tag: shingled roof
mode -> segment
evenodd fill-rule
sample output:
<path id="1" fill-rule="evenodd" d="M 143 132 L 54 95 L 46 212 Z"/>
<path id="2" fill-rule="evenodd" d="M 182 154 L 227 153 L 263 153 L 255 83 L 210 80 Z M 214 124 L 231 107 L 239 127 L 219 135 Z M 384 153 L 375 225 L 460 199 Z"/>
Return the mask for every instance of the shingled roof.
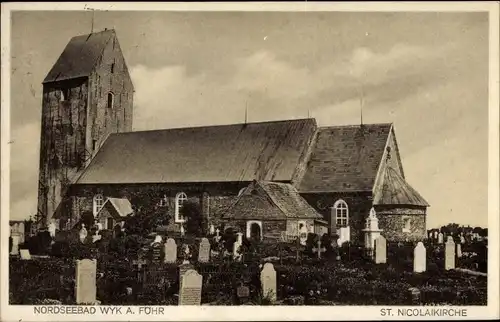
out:
<path id="1" fill-rule="evenodd" d="M 297 185 L 298 189 L 301 193 L 313 192 L 372 191 L 377 173 L 391 129 L 392 124 L 365 124 L 362 125 L 324 127 L 319 128 L 312 152 L 303 177 Z"/>
<path id="2" fill-rule="evenodd" d="M 397 171 L 390 167 L 388 167 L 385 171 L 382 188 L 374 197 L 373 204 L 376 205 L 396 205 L 429 207 L 429 205 L 426 200 L 399 175 Z"/>
<path id="3" fill-rule="evenodd" d="M 304 199 L 300 195 L 298 191 L 290 184 L 265 181 L 255 181 L 249 185 L 237 199 L 233 205 L 223 214 L 223 219 L 260 219 L 265 220 L 294 219 L 311 219 L 323 221 L 323 217 Z"/>
<path id="4" fill-rule="evenodd" d="M 100 32 L 73 37 L 66 46 L 62 53 L 45 78 L 43 83 L 46 83 L 70 79 L 87 76 L 92 72 L 97 61 L 101 55 L 106 45 L 115 35 L 115 30 L 106 30 Z"/>
<path id="5" fill-rule="evenodd" d="M 300 119 L 294 120 L 241 124 L 171 129 L 111 134 L 77 182 L 77 184 L 152 183 L 219 182 L 250 182 L 254 180 L 283 181 L 291 181 L 296 170 L 316 131 L 316 123 L 314 119 Z"/>

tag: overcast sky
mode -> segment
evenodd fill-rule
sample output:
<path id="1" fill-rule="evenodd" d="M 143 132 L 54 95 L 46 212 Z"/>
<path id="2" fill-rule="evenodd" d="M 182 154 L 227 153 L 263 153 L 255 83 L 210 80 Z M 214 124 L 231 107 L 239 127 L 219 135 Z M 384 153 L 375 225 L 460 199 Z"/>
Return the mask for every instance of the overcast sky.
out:
<path id="1" fill-rule="evenodd" d="M 431 204 L 428 213 L 428 228 L 451 222 L 487 226 L 488 24 L 487 13 L 358 13 L 336 12 L 254 13 L 110 12 L 95 12 L 94 31 L 115 28 L 135 86 L 134 130 L 243 122 L 247 105 L 250 122 L 314 116 L 320 125 L 360 124 L 360 86 L 364 89 L 364 123 L 393 122 L 407 179 Z M 91 12 L 17 12 L 12 15 L 11 131 L 11 219 L 21 219 L 36 213 L 41 109 L 41 83 L 71 37 L 91 32 Z"/>

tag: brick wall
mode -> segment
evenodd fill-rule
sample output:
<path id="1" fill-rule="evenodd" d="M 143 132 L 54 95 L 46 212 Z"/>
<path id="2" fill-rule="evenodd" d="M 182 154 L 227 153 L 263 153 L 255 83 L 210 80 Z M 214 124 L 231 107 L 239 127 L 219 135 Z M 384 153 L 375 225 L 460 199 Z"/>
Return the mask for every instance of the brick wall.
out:
<path id="1" fill-rule="evenodd" d="M 426 215 L 425 208 L 421 207 L 406 207 L 402 208 L 390 207 L 385 207 L 383 208 L 375 208 L 377 212 L 377 217 L 379 220 L 379 227 L 383 230 L 382 234 L 390 241 L 419 241 L 423 240 L 427 237 L 426 226 Z M 406 218 L 409 219 L 410 223 L 409 231 L 404 231 Z"/>

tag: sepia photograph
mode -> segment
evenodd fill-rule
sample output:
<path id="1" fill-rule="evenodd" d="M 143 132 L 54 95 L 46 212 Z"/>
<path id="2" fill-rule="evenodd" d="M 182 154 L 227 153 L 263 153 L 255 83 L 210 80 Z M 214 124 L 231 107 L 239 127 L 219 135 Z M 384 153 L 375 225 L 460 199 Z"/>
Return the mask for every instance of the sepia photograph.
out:
<path id="1" fill-rule="evenodd" d="M 19 308 L 38 318 L 95 315 L 126 318 L 151 317 L 166 320 L 174 306 L 277 306 L 350 307 L 353 319 L 358 307 L 378 307 L 371 318 L 467 318 L 467 307 L 491 308 L 498 318 L 498 304 L 491 303 L 491 281 L 498 288 L 498 221 L 491 222 L 492 210 L 498 218 L 498 190 L 491 190 L 491 179 L 498 184 L 498 154 L 491 156 L 492 135 L 498 136 L 498 111 L 491 115 L 491 81 L 491 18 L 498 20 L 498 4 L 487 10 L 452 11 L 312 10 L 219 10 L 182 10 L 128 9 L 124 6 L 100 8 L 79 4 L 78 9 L 10 10 L 8 23 L 4 21 L 5 8 L 2 4 L 2 25 L 9 24 L 8 52 L 2 39 L 2 88 L 8 76 L 8 90 L 2 90 L 2 267 L 2 305 Z"/>

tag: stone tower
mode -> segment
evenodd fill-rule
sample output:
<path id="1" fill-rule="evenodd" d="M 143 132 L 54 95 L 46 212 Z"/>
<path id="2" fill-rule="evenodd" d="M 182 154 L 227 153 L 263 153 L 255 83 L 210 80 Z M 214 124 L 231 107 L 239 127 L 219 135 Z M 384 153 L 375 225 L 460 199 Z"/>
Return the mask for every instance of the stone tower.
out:
<path id="1" fill-rule="evenodd" d="M 105 30 L 100 32 L 73 37 L 69 42 L 43 82 L 41 133 L 37 223 L 39 228 L 47 227 L 53 217 L 70 216 L 73 202 L 72 198 L 66 196 L 68 189 L 87 165 L 110 133 L 132 131 L 133 100 L 134 88 L 116 34 L 114 30 Z"/>

